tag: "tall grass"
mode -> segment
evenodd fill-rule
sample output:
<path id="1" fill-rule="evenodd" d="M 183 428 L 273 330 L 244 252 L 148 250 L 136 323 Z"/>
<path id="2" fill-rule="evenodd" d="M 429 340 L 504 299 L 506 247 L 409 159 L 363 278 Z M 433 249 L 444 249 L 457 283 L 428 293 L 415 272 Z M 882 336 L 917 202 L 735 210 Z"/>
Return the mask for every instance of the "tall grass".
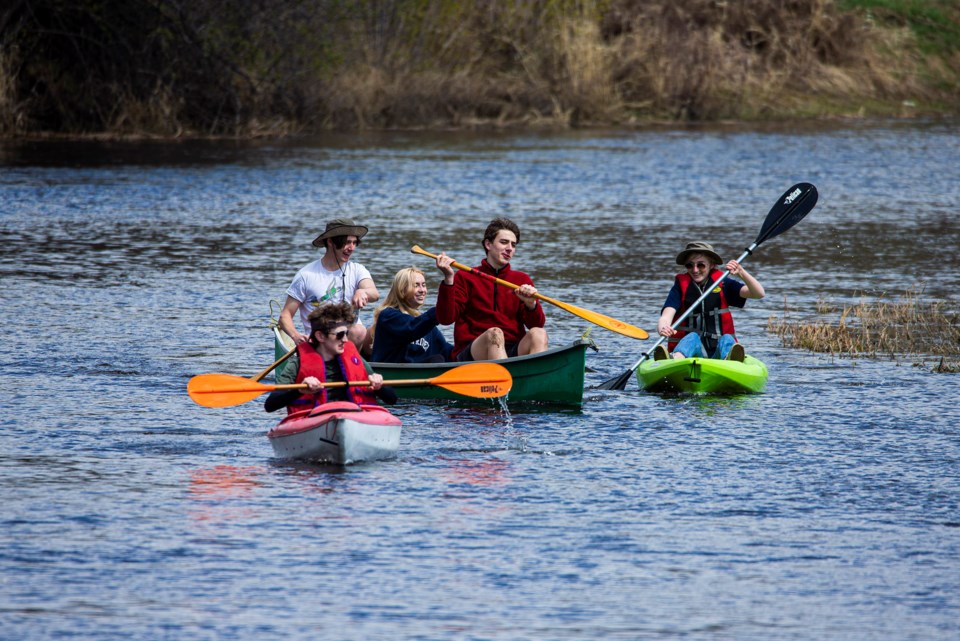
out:
<path id="1" fill-rule="evenodd" d="M 817 319 L 793 319 L 794 314 L 785 306 L 783 316 L 769 319 L 768 328 L 779 336 L 785 346 L 794 347 L 841 356 L 889 357 L 896 358 L 904 355 L 939 356 L 944 368 L 944 357 L 956 360 L 960 353 L 960 316 L 943 301 L 924 301 L 916 291 L 908 291 L 897 301 L 888 301 L 881 298 L 842 307 L 837 318 L 825 318 L 839 311 L 822 301 L 817 305 Z"/>
<path id="2" fill-rule="evenodd" d="M 932 0 L 925 13 L 920 0 L 737 0 L 310 0 L 23 0 L 0 8 L 0 135 L 39 132 L 183 135 L 250 135 L 326 129 L 544 125 L 581 126 L 671 121 L 813 117 L 866 114 L 900 114 L 905 100 L 922 109 L 956 109 L 960 102 L 960 57 L 947 44 L 925 50 L 927 43 L 956 41 L 957 3 Z"/>

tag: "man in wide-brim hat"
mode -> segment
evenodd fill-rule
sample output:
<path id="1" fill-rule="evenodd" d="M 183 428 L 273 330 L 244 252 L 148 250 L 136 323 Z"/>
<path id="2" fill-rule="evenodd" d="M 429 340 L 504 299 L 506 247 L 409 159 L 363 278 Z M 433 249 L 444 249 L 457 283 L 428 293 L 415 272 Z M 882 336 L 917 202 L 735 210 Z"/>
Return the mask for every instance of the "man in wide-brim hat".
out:
<path id="1" fill-rule="evenodd" d="M 744 361 L 744 351 L 736 336 L 730 307 L 742 308 L 748 298 L 761 299 L 765 294 L 763 286 L 734 259 L 726 263 L 725 268 L 732 275 L 742 278 L 743 282 L 727 277 L 718 285 L 713 284 L 723 274 L 717 267 L 723 263 L 721 256 L 707 242 L 695 241 L 687 244 L 676 256 L 676 263 L 684 267 L 686 271 L 676 275 L 673 286 L 664 304 L 657 327 L 659 335 L 668 338 L 669 348 L 660 343 L 653 354 L 655 359 L 677 358 L 706 357 Z M 672 327 L 674 319 L 693 309 L 680 326 Z M 708 294 L 702 301 L 698 300 L 709 290 Z"/>
<path id="2" fill-rule="evenodd" d="M 280 327 L 298 344 L 307 341 L 310 335 L 309 314 L 325 303 L 348 302 L 358 311 L 379 298 L 379 293 L 369 272 L 364 266 L 351 259 L 369 229 L 365 226 L 356 224 L 351 219 L 339 218 L 327 223 L 324 231 L 313 240 L 312 244 L 319 248 L 325 248 L 324 256 L 299 270 L 286 292 L 287 297 L 279 318 Z M 362 352 L 370 350 L 366 343 L 367 330 L 360 321 L 358 313 L 356 322 L 350 326 L 348 337 Z M 304 332 L 297 331 L 293 318 L 299 312 Z"/>

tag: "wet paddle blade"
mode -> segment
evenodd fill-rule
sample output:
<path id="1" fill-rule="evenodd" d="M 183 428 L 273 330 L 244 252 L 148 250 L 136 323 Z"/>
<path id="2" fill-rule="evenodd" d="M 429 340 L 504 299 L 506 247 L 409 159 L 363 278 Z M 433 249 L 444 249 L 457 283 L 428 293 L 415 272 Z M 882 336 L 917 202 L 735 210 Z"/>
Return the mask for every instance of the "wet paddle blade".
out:
<path id="1" fill-rule="evenodd" d="M 506 395 L 512 387 L 512 376 L 506 368 L 499 364 L 478 362 L 463 365 L 450 370 L 440 375 L 426 380 L 428 384 L 438 386 L 455 393 L 476 398 L 498 398 Z M 401 381 L 389 382 L 385 381 L 384 384 L 395 385 L 405 383 Z"/>
<path id="2" fill-rule="evenodd" d="M 597 389 L 606 390 L 616 390 L 621 391 L 625 390 L 627 384 L 631 378 L 635 370 L 633 369 L 628 369 L 620 375 L 604 382 L 597 386 Z"/>
<path id="3" fill-rule="evenodd" d="M 818 192 L 815 186 L 809 183 L 798 183 L 788 189 L 771 209 L 767 216 L 755 242 L 756 246 L 767 240 L 773 238 L 789 229 L 805 217 L 816 205 L 818 198 Z"/>

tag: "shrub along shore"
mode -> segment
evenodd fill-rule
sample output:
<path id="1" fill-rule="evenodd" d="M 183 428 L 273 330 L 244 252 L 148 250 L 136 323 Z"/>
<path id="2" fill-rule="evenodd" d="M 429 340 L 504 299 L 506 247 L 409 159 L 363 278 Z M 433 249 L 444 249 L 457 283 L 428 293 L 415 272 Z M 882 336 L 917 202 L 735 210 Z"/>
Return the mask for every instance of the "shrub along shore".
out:
<path id="1" fill-rule="evenodd" d="M 268 136 L 336 130 L 480 127 L 592 127 L 737 120 L 758 121 L 840 118 L 957 116 L 960 112 L 960 4 L 953 0 L 497 0 L 101 0 L 14 0 L 0 11 L 0 136 L 64 135 L 135 136 Z"/>

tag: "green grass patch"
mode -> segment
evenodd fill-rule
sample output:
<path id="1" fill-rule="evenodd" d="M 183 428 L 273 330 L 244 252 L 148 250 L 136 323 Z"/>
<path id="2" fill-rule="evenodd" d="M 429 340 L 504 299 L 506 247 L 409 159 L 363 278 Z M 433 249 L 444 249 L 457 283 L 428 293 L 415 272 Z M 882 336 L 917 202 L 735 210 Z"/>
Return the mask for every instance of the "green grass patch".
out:
<path id="1" fill-rule="evenodd" d="M 864 11 L 868 17 L 882 25 L 908 26 L 916 36 L 918 46 L 923 53 L 939 55 L 947 57 L 955 52 L 960 51 L 960 4 L 955 0 L 841 0 L 838 4 L 841 8 L 850 10 L 859 9 Z"/>

